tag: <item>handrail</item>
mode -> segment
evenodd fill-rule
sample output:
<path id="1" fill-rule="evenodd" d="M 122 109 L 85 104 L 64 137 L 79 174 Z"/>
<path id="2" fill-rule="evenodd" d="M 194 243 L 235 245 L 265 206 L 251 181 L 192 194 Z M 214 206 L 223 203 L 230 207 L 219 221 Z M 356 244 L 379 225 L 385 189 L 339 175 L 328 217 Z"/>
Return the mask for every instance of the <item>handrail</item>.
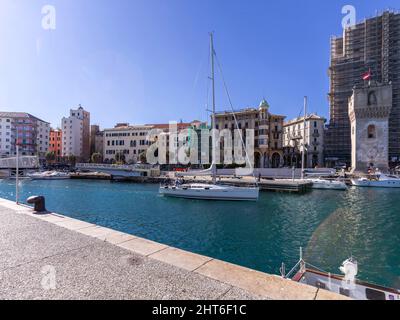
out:
<path id="1" fill-rule="evenodd" d="M 158 169 L 152 165 L 140 164 L 130 165 L 126 165 L 106 164 L 86 163 L 77 163 L 76 166 L 78 168 L 92 168 L 113 169 L 129 170 L 142 169 L 148 170 L 152 169 Z"/>

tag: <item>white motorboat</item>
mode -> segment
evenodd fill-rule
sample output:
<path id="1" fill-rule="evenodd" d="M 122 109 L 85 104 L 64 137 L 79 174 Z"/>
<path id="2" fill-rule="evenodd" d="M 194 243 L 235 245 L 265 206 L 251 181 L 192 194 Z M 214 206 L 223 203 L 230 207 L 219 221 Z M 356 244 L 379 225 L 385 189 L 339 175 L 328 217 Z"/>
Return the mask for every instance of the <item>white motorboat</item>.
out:
<path id="1" fill-rule="evenodd" d="M 217 170 L 215 160 L 217 156 L 213 147 L 213 162 L 211 166 L 212 184 L 185 184 L 177 182 L 173 185 L 166 184 L 164 185 L 160 185 L 159 193 L 164 196 L 180 198 L 206 200 L 244 201 L 257 201 L 259 197 L 259 189 L 255 178 L 254 177 L 256 187 L 236 187 L 224 185 L 218 185 L 216 182 L 216 174 Z M 216 130 L 215 117 L 215 86 L 214 63 L 215 53 L 213 43 L 213 35 L 211 32 L 210 37 L 211 72 L 212 90 L 213 103 L 212 116 L 212 128 Z M 238 127 L 235 115 L 233 114 L 237 127 Z M 241 136 L 242 144 L 244 145 L 243 140 Z"/>
<path id="2" fill-rule="evenodd" d="M 229 186 L 224 185 L 204 184 L 184 184 L 182 185 L 165 185 L 160 187 L 160 194 L 171 197 L 192 199 L 209 200 L 241 201 L 257 201 L 259 196 L 259 188 L 256 187 L 252 188 L 248 188 Z"/>
<path id="3" fill-rule="evenodd" d="M 47 171 L 43 172 L 37 172 L 26 175 L 33 180 L 59 180 L 70 179 L 70 175 L 67 173 L 55 171 Z"/>
<path id="4" fill-rule="evenodd" d="M 353 186 L 362 187 L 369 187 L 390 188 L 400 188 L 400 178 L 396 176 L 392 175 L 387 175 L 380 172 L 377 172 L 374 176 L 364 177 L 363 177 L 356 179 L 352 179 L 351 181 Z"/>
<path id="5" fill-rule="evenodd" d="M 282 266 L 281 271 L 283 277 L 301 283 L 315 287 L 321 290 L 326 290 L 332 292 L 357 300 L 400 300 L 400 290 L 377 285 L 358 280 L 356 277 L 358 273 L 358 263 L 354 258 L 350 258 L 344 261 L 339 269 L 343 275 L 338 275 L 323 271 L 316 267 L 305 262 L 302 257 L 302 253 L 300 253 L 300 260 L 292 270 L 288 274 L 284 275 L 284 265 Z M 290 276 L 294 274 L 293 278 Z"/>
<path id="6" fill-rule="evenodd" d="M 312 182 L 312 189 L 322 189 L 341 190 L 347 190 L 347 186 L 343 181 L 335 180 L 328 180 L 320 178 L 308 178 L 305 180 Z"/>

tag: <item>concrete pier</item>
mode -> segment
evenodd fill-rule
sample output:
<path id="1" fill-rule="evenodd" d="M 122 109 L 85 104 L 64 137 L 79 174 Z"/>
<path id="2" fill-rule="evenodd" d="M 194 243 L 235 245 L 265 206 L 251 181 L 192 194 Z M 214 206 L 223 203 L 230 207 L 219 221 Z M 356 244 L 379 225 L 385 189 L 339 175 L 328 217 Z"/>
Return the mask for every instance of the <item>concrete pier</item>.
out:
<path id="1" fill-rule="evenodd" d="M 260 179 L 262 180 L 258 183 L 261 191 L 287 192 L 296 193 L 305 193 L 311 189 L 312 183 L 306 181 L 286 179 Z M 222 176 L 218 178 L 218 183 L 221 183 L 240 187 L 247 186 L 254 186 L 254 178 L 250 177 L 243 177 L 239 179 L 232 176 Z M 158 184 L 164 182 L 167 177 L 126 177 L 122 178 L 116 178 L 113 180 L 137 183 L 147 183 Z M 71 175 L 72 179 L 104 180 L 111 180 L 112 178 L 110 175 L 98 173 L 76 173 Z M 190 176 L 184 176 L 185 183 L 211 183 L 212 179 L 210 176 L 202 176 L 198 177 Z"/>
<path id="2" fill-rule="evenodd" d="M 293 282 L 274 275 L 270 275 L 207 257 L 188 252 L 134 236 L 57 214 L 34 215 L 30 208 L 18 205 L 8 200 L 0 199 L 0 299 L 208 299 L 212 300 L 227 299 L 297 299 L 306 300 L 325 299 L 346 299 L 344 297 L 322 290 Z"/>

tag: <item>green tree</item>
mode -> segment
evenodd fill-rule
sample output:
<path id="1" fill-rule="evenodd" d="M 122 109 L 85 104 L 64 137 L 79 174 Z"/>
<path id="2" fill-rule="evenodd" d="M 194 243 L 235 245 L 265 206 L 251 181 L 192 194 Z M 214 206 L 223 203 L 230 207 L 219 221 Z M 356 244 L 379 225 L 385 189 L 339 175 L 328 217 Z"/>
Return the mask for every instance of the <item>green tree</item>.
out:
<path id="1" fill-rule="evenodd" d="M 45 155 L 45 157 L 46 161 L 50 163 L 50 162 L 54 162 L 56 159 L 55 153 L 52 150 L 51 152 L 47 152 Z"/>
<path id="2" fill-rule="evenodd" d="M 144 164 L 147 163 L 146 151 L 144 152 L 142 152 L 139 156 L 139 161 Z"/>
<path id="3" fill-rule="evenodd" d="M 91 157 L 91 161 L 92 163 L 96 163 L 97 164 L 102 162 L 102 155 L 99 153 L 93 153 Z"/>
<path id="4" fill-rule="evenodd" d="M 115 158 L 116 162 L 122 164 L 120 163 L 124 164 L 125 162 L 125 156 L 122 152 L 118 152 L 117 154 L 116 152 Z"/>
<path id="5" fill-rule="evenodd" d="M 70 155 L 69 157 L 68 155 L 68 161 L 69 163 L 73 168 L 76 164 L 76 156 L 74 155 Z"/>

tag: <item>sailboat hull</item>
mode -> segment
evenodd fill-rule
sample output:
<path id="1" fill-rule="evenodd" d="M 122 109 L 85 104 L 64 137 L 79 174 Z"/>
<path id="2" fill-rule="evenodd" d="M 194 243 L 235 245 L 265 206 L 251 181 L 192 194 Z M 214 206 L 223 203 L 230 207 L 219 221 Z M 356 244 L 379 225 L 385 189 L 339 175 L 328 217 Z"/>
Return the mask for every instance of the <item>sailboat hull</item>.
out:
<path id="1" fill-rule="evenodd" d="M 225 186 L 207 185 L 190 185 L 186 186 L 184 185 L 179 187 L 173 186 L 161 186 L 159 192 L 162 195 L 169 197 L 190 199 L 203 200 L 235 201 L 257 201 L 259 196 L 259 188 L 245 188 Z"/>
<path id="2" fill-rule="evenodd" d="M 386 188 L 400 188 L 400 179 L 386 180 L 381 181 L 377 180 L 357 179 L 352 179 L 351 181 L 353 186 L 362 187 L 367 187 Z"/>

